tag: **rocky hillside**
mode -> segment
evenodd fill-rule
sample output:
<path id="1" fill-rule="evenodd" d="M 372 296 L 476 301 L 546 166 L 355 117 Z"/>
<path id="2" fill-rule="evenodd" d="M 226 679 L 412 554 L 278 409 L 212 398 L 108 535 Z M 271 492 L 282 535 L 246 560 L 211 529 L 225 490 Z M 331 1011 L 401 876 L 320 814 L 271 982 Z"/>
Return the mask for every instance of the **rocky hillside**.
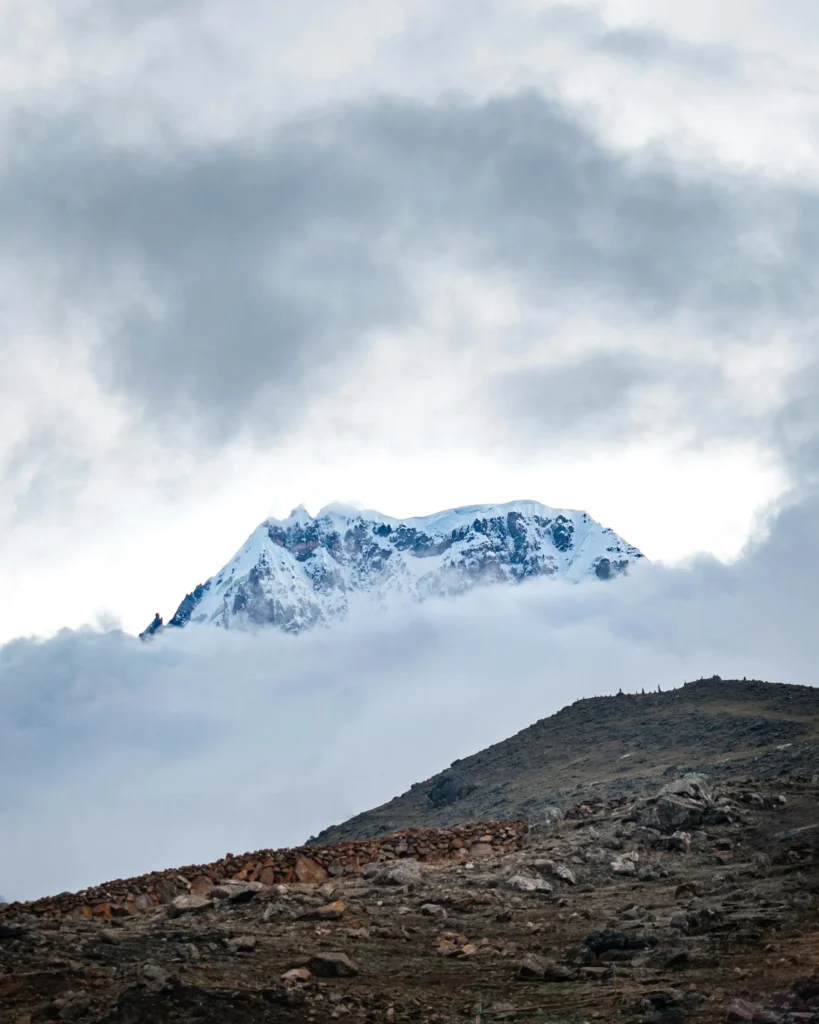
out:
<path id="1" fill-rule="evenodd" d="M 752 681 L 724 681 L 717 678 L 691 682 L 673 691 L 583 699 L 504 741 L 452 764 L 447 770 L 414 786 L 388 803 L 324 830 L 313 841 L 323 843 L 376 835 L 407 826 L 442 825 L 492 818 L 541 818 L 553 804 L 563 805 L 588 796 L 613 797 L 633 795 L 661 783 L 665 776 L 701 769 L 720 779 L 745 773 L 765 779 L 792 772 L 819 773 L 819 688 Z"/>
<path id="2" fill-rule="evenodd" d="M 353 1024 L 464 1024 L 538 1020 L 566 1024 L 605 1020 L 614 1024 L 817 1024 L 819 1020 L 819 801 L 819 786 L 791 773 L 779 779 L 711 783 L 705 778 L 676 777 L 644 799 L 590 801 L 566 808 L 564 817 L 507 842 L 498 828 L 491 843 L 450 836 L 447 855 L 412 860 L 413 836 L 396 837 L 382 847 L 383 862 L 271 885 L 239 877 L 219 881 L 204 877 L 188 892 L 118 917 L 104 903 L 91 912 L 60 913 L 34 904 L 0 908 L 0 1022 L 11 1024 L 75 1021 L 87 1024 L 289 1024 L 347 1021 Z"/>
<path id="3" fill-rule="evenodd" d="M 364 512 L 339 505 L 324 507 L 314 518 L 301 506 L 285 520 L 269 519 L 259 525 L 229 564 L 186 595 L 167 625 L 179 627 L 194 622 L 244 628 L 272 626 L 294 633 L 347 616 L 354 604 L 377 608 L 398 597 L 416 600 L 461 593 L 477 585 L 520 582 L 536 576 L 573 581 L 614 579 L 643 556 L 640 551 L 580 511 L 553 509 L 536 502 L 522 501 L 496 506 L 469 506 L 418 518 L 399 520 L 374 512 Z M 142 636 L 157 633 L 165 624 L 158 613 Z"/>

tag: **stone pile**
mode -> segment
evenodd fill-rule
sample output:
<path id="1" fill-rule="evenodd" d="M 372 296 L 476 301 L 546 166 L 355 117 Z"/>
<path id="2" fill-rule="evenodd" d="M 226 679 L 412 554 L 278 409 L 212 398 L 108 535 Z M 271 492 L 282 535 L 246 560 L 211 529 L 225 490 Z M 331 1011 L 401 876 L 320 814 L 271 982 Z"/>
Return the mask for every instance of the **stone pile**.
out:
<path id="1" fill-rule="evenodd" d="M 431 862 L 482 857 L 517 850 L 528 828 L 526 819 L 465 824 L 443 829 L 423 828 L 402 830 L 376 838 L 352 841 L 340 844 L 276 850 L 268 849 L 237 855 L 230 853 L 215 863 L 189 866 L 106 883 L 74 893 L 64 893 L 25 904 L 9 904 L 0 908 L 0 919 L 22 909 L 38 915 L 57 916 L 74 913 L 90 917 L 113 918 L 133 915 L 161 904 L 169 904 L 180 895 L 198 895 L 212 891 L 214 884 L 226 881 L 257 882 L 266 886 L 289 882 L 319 883 L 333 877 L 359 873 L 368 865 L 409 859 Z"/>

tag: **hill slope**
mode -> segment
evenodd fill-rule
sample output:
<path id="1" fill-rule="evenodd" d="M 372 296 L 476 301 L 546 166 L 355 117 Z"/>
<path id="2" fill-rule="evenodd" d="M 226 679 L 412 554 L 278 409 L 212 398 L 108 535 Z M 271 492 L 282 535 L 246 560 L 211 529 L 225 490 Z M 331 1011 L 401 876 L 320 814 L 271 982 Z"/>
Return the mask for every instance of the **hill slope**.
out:
<path id="1" fill-rule="evenodd" d="M 819 771 L 819 688 L 752 681 L 723 681 L 717 678 L 693 682 L 669 692 L 583 699 L 493 746 L 454 763 L 449 769 L 424 781 L 389 802 L 324 830 L 310 842 L 326 843 L 377 835 L 402 827 L 449 824 L 491 818 L 540 817 L 551 804 L 565 804 L 590 795 L 605 797 L 627 795 L 658 784 L 664 772 L 671 774 L 697 769 L 719 778 L 746 773 L 762 779 L 793 771 L 810 774 Z"/>
<path id="2" fill-rule="evenodd" d="M 340 1020 L 355 1024 L 492 1024 L 496 1021 L 633 1024 L 819 1024 L 819 915 L 819 784 L 793 773 L 772 781 L 756 778 L 710 784 L 703 778 L 676 779 L 644 800 L 589 801 L 566 809 L 565 821 L 531 831 L 524 822 L 478 823 L 449 831 L 427 830 L 371 840 L 363 862 L 340 848 L 264 851 L 206 866 L 189 866 L 34 903 L 0 908 L 0 1020 L 14 1024 L 78 1021 L 88 1024 L 292 1024 Z M 276 865 L 295 864 L 282 883 L 267 884 L 264 865 L 258 882 L 239 863 L 267 855 Z M 810 715 L 809 703 L 791 688 L 781 688 L 797 723 Z M 140 894 L 127 907 L 113 898 L 134 886 Z"/>

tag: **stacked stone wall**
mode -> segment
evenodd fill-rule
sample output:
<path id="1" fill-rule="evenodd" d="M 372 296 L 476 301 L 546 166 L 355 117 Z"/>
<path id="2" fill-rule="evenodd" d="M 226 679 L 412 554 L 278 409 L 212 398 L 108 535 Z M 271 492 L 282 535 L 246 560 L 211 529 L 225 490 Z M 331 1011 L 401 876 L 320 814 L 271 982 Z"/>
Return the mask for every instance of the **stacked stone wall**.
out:
<path id="1" fill-rule="evenodd" d="M 444 829 L 432 828 L 407 829 L 371 839 L 356 840 L 334 845 L 302 847 L 276 850 L 268 849 L 237 855 L 230 853 L 220 860 L 206 865 L 192 865 L 109 882 L 74 893 L 64 893 L 23 904 L 12 904 L 0 908 L 0 918 L 23 909 L 36 915 L 55 916 L 73 913 L 106 918 L 131 915 L 171 901 L 177 896 L 205 891 L 215 883 L 229 879 L 255 881 L 267 885 L 298 882 L 315 883 L 342 875 L 360 873 L 367 865 L 407 858 L 428 862 L 485 856 L 517 849 L 528 828 L 526 819 L 463 824 Z"/>

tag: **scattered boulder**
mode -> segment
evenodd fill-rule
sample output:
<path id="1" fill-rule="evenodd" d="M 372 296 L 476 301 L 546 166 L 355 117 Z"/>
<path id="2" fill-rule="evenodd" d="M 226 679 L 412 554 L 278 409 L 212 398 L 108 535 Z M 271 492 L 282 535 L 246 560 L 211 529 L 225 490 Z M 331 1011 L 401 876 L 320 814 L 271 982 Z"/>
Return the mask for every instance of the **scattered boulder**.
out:
<path id="1" fill-rule="evenodd" d="M 373 879 L 374 883 L 378 885 L 402 886 L 414 884 L 420 882 L 422 875 L 422 870 L 419 861 L 409 858 L 391 864 L 378 872 Z"/>
<path id="2" fill-rule="evenodd" d="M 210 900 L 202 896 L 186 895 L 175 897 L 168 908 L 168 916 L 173 918 L 185 915 L 201 913 L 214 905 Z"/>
<path id="3" fill-rule="evenodd" d="M 309 961 L 308 966 L 309 970 L 318 977 L 328 978 L 343 977 L 354 977 L 360 973 L 359 968 L 353 960 L 346 954 L 342 952 L 327 952 L 314 955 Z"/>
<path id="4" fill-rule="evenodd" d="M 577 880 L 575 874 L 569 867 L 564 864 L 556 862 L 550 859 L 536 859 L 530 862 L 528 866 L 542 874 L 547 874 L 573 886 L 577 884 Z"/>
<path id="5" fill-rule="evenodd" d="M 517 980 L 525 982 L 542 982 L 545 978 L 547 964 L 536 956 L 528 955 L 521 963 L 518 968 L 516 976 Z"/>
<path id="6" fill-rule="evenodd" d="M 345 912 L 346 906 L 343 900 L 337 900 L 319 907 L 315 909 L 311 916 L 321 920 L 336 920 L 341 918 Z"/>
<path id="7" fill-rule="evenodd" d="M 708 803 L 713 800 L 713 792 L 706 776 L 700 773 L 690 773 L 668 783 L 660 789 L 658 796 L 673 795 Z"/>
<path id="8" fill-rule="evenodd" d="M 545 807 L 540 816 L 540 820 L 546 824 L 554 826 L 563 821 L 565 816 L 561 808 L 554 805 L 550 805 Z"/>
<path id="9" fill-rule="evenodd" d="M 257 939 L 253 936 L 244 935 L 232 938 L 226 940 L 226 946 L 231 953 L 251 952 L 255 950 L 257 945 Z"/>
<path id="10" fill-rule="evenodd" d="M 633 851 L 625 853 L 611 861 L 610 866 L 613 873 L 619 875 L 633 875 L 636 873 L 639 856 L 637 852 Z"/>
<path id="11" fill-rule="evenodd" d="M 281 975 L 281 980 L 286 983 L 305 983 L 311 980 L 312 975 L 310 969 L 303 967 L 290 969 Z"/>
<path id="12" fill-rule="evenodd" d="M 505 883 L 506 888 L 515 891 L 525 893 L 533 893 L 537 892 L 550 893 L 554 891 L 552 885 L 541 878 L 520 874 L 516 874 L 509 877 Z"/>
<path id="13" fill-rule="evenodd" d="M 664 834 L 674 833 L 683 829 L 695 829 L 702 826 L 713 807 L 713 794 L 705 776 L 696 773 L 671 782 L 661 788 L 656 797 L 637 806 L 633 816 L 643 826 L 655 829 Z"/>
<path id="14" fill-rule="evenodd" d="M 169 983 L 169 976 L 167 972 L 154 962 L 146 962 L 142 967 L 140 973 L 140 981 L 142 985 L 150 991 L 161 991 Z"/>
<path id="15" fill-rule="evenodd" d="M 563 881 L 572 886 L 577 885 L 577 880 L 573 871 L 564 864 L 556 864 L 554 867 L 552 872 L 553 876 Z"/>
<path id="16" fill-rule="evenodd" d="M 574 977 L 574 972 L 567 966 L 558 964 L 553 961 L 548 961 L 545 966 L 544 979 L 545 982 L 560 983 L 571 981 Z"/>
<path id="17" fill-rule="evenodd" d="M 213 887 L 210 895 L 212 899 L 217 901 L 226 900 L 238 904 L 251 901 L 263 887 L 261 883 L 235 880 L 226 880 Z"/>
<path id="18" fill-rule="evenodd" d="M 691 846 L 692 838 L 691 833 L 680 831 L 675 831 L 667 840 L 667 847 L 670 851 L 687 853 Z"/>

